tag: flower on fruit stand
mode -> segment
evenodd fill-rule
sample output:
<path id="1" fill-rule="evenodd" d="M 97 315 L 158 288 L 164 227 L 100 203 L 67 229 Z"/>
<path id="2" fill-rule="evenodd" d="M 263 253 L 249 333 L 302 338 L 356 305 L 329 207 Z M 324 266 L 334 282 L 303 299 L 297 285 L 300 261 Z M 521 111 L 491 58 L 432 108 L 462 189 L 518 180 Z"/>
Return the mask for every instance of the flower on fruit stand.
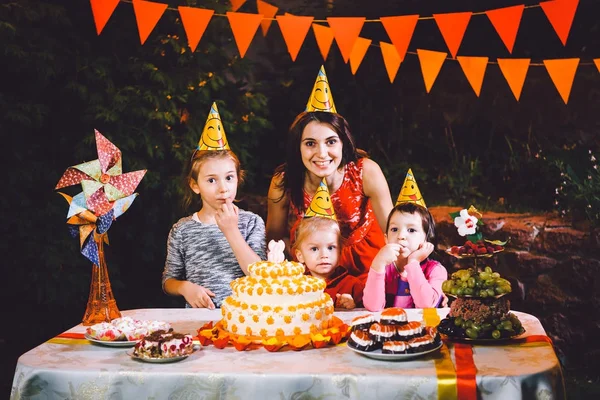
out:
<path id="1" fill-rule="evenodd" d="M 458 229 L 458 233 L 462 236 L 471 235 L 475 234 L 477 230 L 477 226 L 478 218 L 475 217 L 469 214 L 467 210 L 463 208 L 460 212 L 458 217 L 454 218 L 454 224 Z"/>

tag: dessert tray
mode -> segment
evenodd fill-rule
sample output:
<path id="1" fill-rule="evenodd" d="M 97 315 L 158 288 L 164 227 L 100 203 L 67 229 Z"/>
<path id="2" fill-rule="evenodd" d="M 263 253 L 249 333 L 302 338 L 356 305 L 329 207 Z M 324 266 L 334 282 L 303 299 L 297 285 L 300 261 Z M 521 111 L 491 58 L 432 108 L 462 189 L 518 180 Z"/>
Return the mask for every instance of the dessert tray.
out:
<path id="1" fill-rule="evenodd" d="M 134 350 L 133 349 L 125 351 L 127 352 L 125 353 L 133 359 L 144 362 L 151 363 L 170 363 L 179 361 L 183 360 L 187 358 L 201 348 L 199 345 L 194 345 L 192 353 L 178 356 L 170 357 L 157 357 L 153 358 L 149 357 L 142 357 L 134 354 Z"/>
<path id="2" fill-rule="evenodd" d="M 109 347 L 132 347 L 138 342 L 136 341 L 129 341 L 119 340 L 113 341 L 99 340 L 94 338 L 88 334 L 84 332 L 84 337 L 91 342 L 97 344 Z"/>
<path id="3" fill-rule="evenodd" d="M 449 297 L 456 298 L 478 299 L 484 300 L 487 299 L 498 299 L 508 294 L 509 293 L 504 293 L 493 296 L 484 297 L 480 296 L 470 295 L 464 295 L 464 294 L 459 296 L 454 294 L 448 293 L 445 292 L 444 294 Z"/>
<path id="4" fill-rule="evenodd" d="M 359 350 L 353 347 L 349 344 L 346 345 L 353 351 L 361 355 L 374 359 L 386 361 L 402 361 L 409 360 L 421 357 L 427 354 L 434 352 L 438 350 L 442 347 L 443 343 L 440 341 L 439 345 L 434 348 L 421 352 L 417 353 L 397 354 L 388 354 L 382 353 L 381 349 L 370 351 L 365 351 Z"/>

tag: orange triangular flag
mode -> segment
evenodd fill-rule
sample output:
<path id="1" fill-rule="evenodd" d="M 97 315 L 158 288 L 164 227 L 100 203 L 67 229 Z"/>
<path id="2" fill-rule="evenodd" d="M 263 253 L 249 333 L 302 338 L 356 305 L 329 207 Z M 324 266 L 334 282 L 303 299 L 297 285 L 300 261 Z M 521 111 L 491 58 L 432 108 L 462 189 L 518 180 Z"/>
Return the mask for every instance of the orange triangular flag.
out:
<path id="1" fill-rule="evenodd" d="M 347 64 L 355 42 L 359 35 L 366 18 L 364 17 L 328 17 L 327 20 L 334 33 L 335 38 L 344 60 Z"/>
<path id="2" fill-rule="evenodd" d="M 214 13 L 214 10 L 204 9 L 192 7 L 179 6 L 178 9 L 181 16 L 182 23 L 188 39 L 188 43 L 193 53 L 205 31 L 208 24 Z"/>
<path id="3" fill-rule="evenodd" d="M 486 11 L 486 14 L 510 53 L 512 54 L 514 44 L 524 9 L 524 5 L 517 5 L 515 6 Z"/>
<path id="4" fill-rule="evenodd" d="M 238 10 L 246 1 L 247 0 L 231 0 L 232 10 L 234 12 Z"/>
<path id="5" fill-rule="evenodd" d="M 600 72 L 600 58 L 596 59 L 593 60 L 595 64 L 596 65 L 599 72 Z"/>
<path id="6" fill-rule="evenodd" d="M 477 96 L 479 98 L 484 75 L 487 67 L 488 61 L 488 57 L 472 57 L 458 56 L 457 59 L 463 70 L 467 79 L 471 85 Z"/>
<path id="7" fill-rule="evenodd" d="M 578 58 L 573 58 L 571 59 L 565 59 L 543 60 L 545 66 L 550 76 L 563 100 L 565 104 L 567 104 L 575 75 L 580 59 Z"/>
<path id="8" fill-rule="evenodd" d="M 281 16 L 277 16 L 276 18 L 292 60 L 294 62 L 311 26 L 314 17 L 310 16 L 301 16 L 287 15 Z"/>
<path id="9" fill-rule="evenodd" d="M 369 39 L 358 37 L 355 42 L 354 46 L 350 55 L 350 65 L 352 74 L 354 75 L 358 69 L 372 41 Z"/>
<path id="10" fill-rule="evenodd" d="M 429 93 L 437 77 L 446 58 L 447 53 L 428 50 L 418 49 L 417 50 L 418 57 L 420 62 L 427 93 Z"/>
<path id="11" fill-rule="evenodd" d="M 396 47 L 392 44 L 380 42 L 380 46 L 385 66 L 391 83 L 393 83 L 394 80 L 400 65 L 402 61 Z"/>
<path id="12" fill-rule="evenodd" d="M 332 43 L 334 38 L 333 32 L 331 28 L 321 25 L 317 24 L 312 25 L 317 44 L 322 55 L 324 61 L 326 60 Z"/>
<path id="13" fill-rule="evenodd" d="M 555 0 L 553 1 L 549 1 L 541 2 L 540 5 L 561 41 L 565 46 L 578 4 L 579 0 Z"/>
<path id="14" fill-rule="evenodd" d="M 261 0 L 257 0 L 257 9 L 258 13 L 263 15 L 264 17 L 261 23 L 261 29 L 264 37 L 266 36 L 272 21 L 275 15 L 278 10 L 278 7 L 272 5 Z"/>
<path id="15" fill-rule="evenodd" d="M 233 33 L 241 58 L 243 58 L 262 20 L 263 16 L 259 14 L 240 13 L 232 12 L 227 12 L 226 14 L 231 26 Z"/>
<path id="16" fill-rule="evenodd" d="M 107 22 L 110 18 L 120 0 L 90 0 L 94 21 L 96 26 L 97 34 L 99 35 L 105 26 Z"/>
<path id="17" fill-rule="evenodd" d="M 519 101 L 522 89 L 529 66 L 530 62 L 530 59 L 497 59 L 499 67 L 508 83 L 517 101 Z"/>
<path id="18" fill-rule="evenodd" d="M 473 12 L 459 12 L 461 13 L 432 14 L 435 20 L 447 46 L 453 58 L 456 58 L 456 54 L 459 48 L 471 16 Z"/>
<path id="19" fill-rule="evenodd" d="M 403 16 L 381 17 L 380 19 L 392 43 L 396 48 L 401 61 L 403 61 L 416 26 L 419 16 L 420 15 L 407 15 Z"/>
<path id="20" fill-rule="evenodd" d="M 143 45 L 150 34 L 167 8 L 167 4 L 158 3 L 141 0 L 134 0 L 132 1 L 137 23 L 141 44 Z"/>

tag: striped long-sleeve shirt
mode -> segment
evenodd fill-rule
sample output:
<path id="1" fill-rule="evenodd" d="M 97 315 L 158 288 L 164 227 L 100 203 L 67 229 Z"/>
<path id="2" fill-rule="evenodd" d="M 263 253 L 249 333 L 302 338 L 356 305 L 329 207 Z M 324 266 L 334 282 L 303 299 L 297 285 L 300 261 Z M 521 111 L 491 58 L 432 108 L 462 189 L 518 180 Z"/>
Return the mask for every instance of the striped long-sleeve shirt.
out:
<path id="1" fill-rule="evenodd" d="M 231 294 L 230 284 L 234 279 L 245 276 L 227 240 L 216 224 L 205 224 L 199 221 L 195 214 L 179 220 L 172 228 L 169 234 L 167 244 L 167 255 L 162 280 L 163 288 L 166 280 L 170 278 L 189 281 L 207 288 L 216 295 L 212 300 L 216 307 L 220 307 L 224 299 Z M 261 259 L 266 259 L 265 226 L 261 217 L 251 212 L 239 209 L 238 228 L 248 244 Z"/>

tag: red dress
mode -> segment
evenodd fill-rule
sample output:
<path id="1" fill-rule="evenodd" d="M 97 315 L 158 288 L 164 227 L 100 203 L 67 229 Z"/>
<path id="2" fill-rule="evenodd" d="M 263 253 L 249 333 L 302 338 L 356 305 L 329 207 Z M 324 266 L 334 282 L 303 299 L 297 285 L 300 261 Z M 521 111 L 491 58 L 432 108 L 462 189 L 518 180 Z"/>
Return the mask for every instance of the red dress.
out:
<path id="1" fill-rule="evenodd" d="M 346 268 L 351 275 L 359 277 L 365 283 L 372 260 L 385 244 L 384 236 L 378 224 L 369 198 L 366 197 L 363 191 L 363 178 L 362 174 L 364 157 L 355 162 L 351 162 L 345 165 L 343 182 L 338 190 L 329 195 L 344 239 L 341 257 L 338 264 Z M 290 201 L 290 218 L 294 220 L 290 232 L 290 239 L 293 243 L 297 226 L 304 216 L 304 211 L 301 211 Z M 304 192 L 304 210 L 308 208 L 312 199 L 310 195 Z"/>

